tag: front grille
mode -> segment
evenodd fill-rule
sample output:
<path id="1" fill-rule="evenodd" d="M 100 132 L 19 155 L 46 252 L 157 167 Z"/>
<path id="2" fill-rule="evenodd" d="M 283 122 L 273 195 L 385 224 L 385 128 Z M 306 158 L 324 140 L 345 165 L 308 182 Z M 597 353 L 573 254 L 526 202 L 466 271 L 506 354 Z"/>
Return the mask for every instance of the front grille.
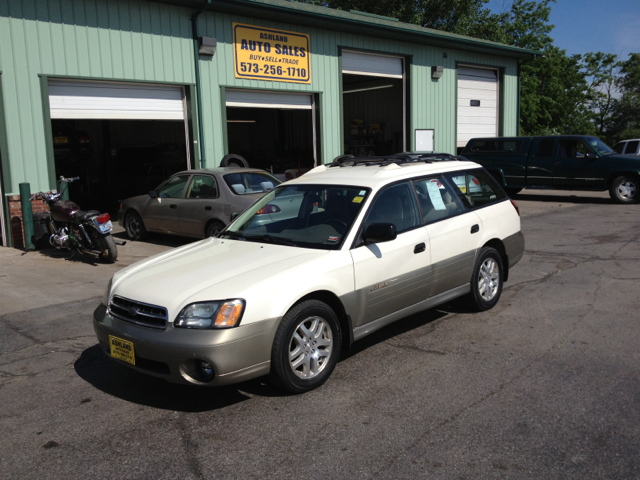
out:
<path id="1" fill-rule="evenodd" d="M 163 307 L 155 306 L 131 300 L 118 296 L 114 296 L 109 305 L 109 311 L 111 315 L 125 321 L 149 327 L 162 329 L 166 328 L 168 317 L 167 310 Z"/>

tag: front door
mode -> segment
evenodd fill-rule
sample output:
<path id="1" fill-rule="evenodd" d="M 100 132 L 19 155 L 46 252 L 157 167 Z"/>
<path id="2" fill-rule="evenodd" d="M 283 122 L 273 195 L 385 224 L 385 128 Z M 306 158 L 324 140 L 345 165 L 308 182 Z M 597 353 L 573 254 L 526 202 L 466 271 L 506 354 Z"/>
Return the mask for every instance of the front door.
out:
<path id="1" fill-rule="evenodd" d="M 561 138 L 559 144 L 554 165 L 555 170 L 554 177 L 554 184 L 555 188 L 568 190 L 575 189 L 581 190 L 598 189 L 604 186 L 606 180 L 599 167 L 607 160 L 602 158 L 581 138 Z"/>
<path id="2" fill-rule="evenodd" d="M 149 199 L 144 212 L 144 222 L 146 227 L 150 230 L 171 233 L 180 233 L 177 214 L 178 208 L 178 204 L 184 202 L 182 196 L 189 178 L 188 174 L 186 175 L 177 175 L 171 178 L 160 187 L 157 191 L 158 197 Z"/>
<path id="3" fill-rule="evenodd" d="M 185 194 L 185 198 L 181 203 L 177 211 L 178 220 L 181 233 L 190 236 L 205 236 L 204 227 L 205 221 L 212 216 L 219 194 L 219 190 L 214 177 L 210 175 L 194 175 L 191 180 Z"/>
<path id="4" fill-rule="evenodd" d="M 430 264 L 430 246 L 427 231 L 420 223 L 413 189 L 409 181 L 386 188 L 376 197 L 364 221 L 364 230 L 369 224 L 380 223 L 394 223 L 398 232 L 397 238 L 391 241 L 360 246 L 351 250 L 355 273 L 355 287 L 361 309 L 358 318 L 352 319 L 355 328 L 428 298 L 426 289 L 431 275 Z"/>

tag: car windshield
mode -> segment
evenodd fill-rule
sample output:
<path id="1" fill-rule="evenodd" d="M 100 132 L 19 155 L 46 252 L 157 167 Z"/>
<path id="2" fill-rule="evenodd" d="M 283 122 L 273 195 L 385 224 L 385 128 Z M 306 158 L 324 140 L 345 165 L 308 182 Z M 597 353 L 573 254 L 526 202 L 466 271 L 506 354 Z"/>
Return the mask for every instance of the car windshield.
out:
<path id="1" fill-rule="evenodd" d="M 586 139 L 590 145 L 600 154 L 604 156 L 611 155 L 617 153 L 613 149 L 596 137 L 590 137 Z"/>
<path id="2" fill-rule="evenodd" d="M 289 185 L 285 184 L 271 191 L 250 207 L 220 235 L 232 239 L 332 250 L 339 249 L 366 199 L 371 189 L 353 186 L 323 185 Z"/>
<path id="3" fill-rule="evenodd" d="M 282 182 L 276 178 L 266 173 L 258 172 L 244 172 L 240 173 L 231 173 L 223 176 L 224 180 L 234 194 L 243 195 L 259 193 L 264 193 L 273 189 Z"/>

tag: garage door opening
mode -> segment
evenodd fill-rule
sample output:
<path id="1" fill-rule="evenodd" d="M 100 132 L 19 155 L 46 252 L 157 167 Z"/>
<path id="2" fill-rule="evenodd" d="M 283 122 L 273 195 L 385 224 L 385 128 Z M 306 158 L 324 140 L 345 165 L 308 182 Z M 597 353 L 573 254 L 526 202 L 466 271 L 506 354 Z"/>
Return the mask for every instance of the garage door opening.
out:
<path id="1" fill-rule="evenodd" d="M 242 156 L 251 167 L 262 168 L 283 178 L 286 170 L 290 176 L 296 177 L 312 168 L 316 163 L 315 123 L 313 97 L 309 95 L 276 93 L 234 90 L 226 90 L 227 139 L 228 152 Z"/>
<path id="2" fill-rule="evenodd" d="M 400 57 L 343 51 L 342 63 L 344 153 L 356 156 L 386 155 L 406 151 L 406 102 L 404 68 L 404 59 Z"/>
<path id="3" fill-rule="evenodd" d="M 61 80 L 49 80 L 49 97 L 56 177 L 80 177 L 79 181 L 69 184 L 69 196 L 84 209 L 96 209 L 116 215 L 121 200 L 147 193 L 175 172 L 191 168 L 187 123 L 185 118 L 184 91 L 183 87 L 129 84 L 112 82 L 84 82 Z"/>

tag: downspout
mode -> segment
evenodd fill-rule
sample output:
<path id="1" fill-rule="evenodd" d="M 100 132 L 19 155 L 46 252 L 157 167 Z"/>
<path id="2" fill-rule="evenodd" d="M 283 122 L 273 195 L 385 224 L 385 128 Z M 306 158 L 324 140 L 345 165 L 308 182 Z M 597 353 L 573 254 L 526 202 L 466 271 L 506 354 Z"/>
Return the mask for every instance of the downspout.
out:
<path id="1" fill-rule="evenodd" d="M 206 0 L 206 3 L 191 16 L 192 30 L 192 34 L 194 49 L 195 80 L 196 84 L 197 121 L 198 121 L 199 142 L 200 156 L 200 168 L 204 168 L 206 164 L 204 142 L 204 136 L 202 116 L 201 82 L 200 77 L 199 51 L 198 44 L 198 30 L 197 26 L 198 18 L 203 11 L 211 4 L 211 0 Z"/>

